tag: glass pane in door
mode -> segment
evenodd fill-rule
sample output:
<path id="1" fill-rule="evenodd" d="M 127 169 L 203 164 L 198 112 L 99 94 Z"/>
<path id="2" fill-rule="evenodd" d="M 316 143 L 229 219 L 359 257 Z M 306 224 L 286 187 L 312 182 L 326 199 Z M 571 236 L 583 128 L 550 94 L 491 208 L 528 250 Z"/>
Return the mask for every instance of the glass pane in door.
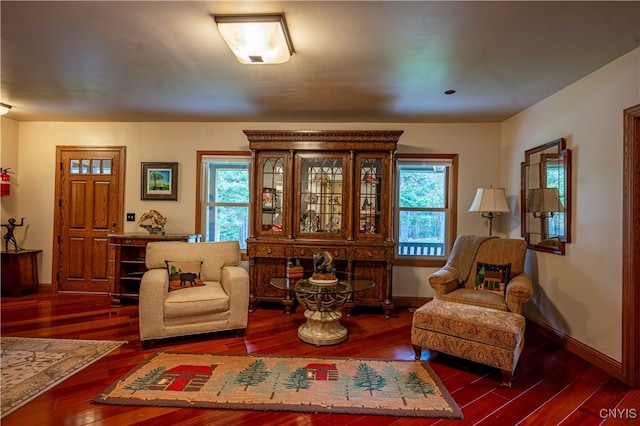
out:
<path id="1" fill-rule="evenodd" d="M 380 233 L 381 207 L 381 191 L 382 169 L 382 160 L 378 158 L 364 158 L 361 163 L 360 172 L 360 192 L 359 207 L 360 217 L 358 225 L 359 232 L 363 234 L 376 234 Z"/>
<path id="2" fill-rule="evenodd" d="M 343 167 L 341 158 L 303 158 L 301 165 L 300 226 L 300 233 L 340 233 L 342 229 L 342 213 Z"/>
<path id="3" fill-rule="evenodd" d="M 262 206 L 261 229 L 263 231 L 275 232 L 279 233 L 283 232 L 282 220 L 283 216 L 286 212 L 286 207 L 282 204 L 284 185 L 284 157 L 269 157 L 264 160 L 263 167 L 263 179 L 262 198 L 260 201 Z"/>

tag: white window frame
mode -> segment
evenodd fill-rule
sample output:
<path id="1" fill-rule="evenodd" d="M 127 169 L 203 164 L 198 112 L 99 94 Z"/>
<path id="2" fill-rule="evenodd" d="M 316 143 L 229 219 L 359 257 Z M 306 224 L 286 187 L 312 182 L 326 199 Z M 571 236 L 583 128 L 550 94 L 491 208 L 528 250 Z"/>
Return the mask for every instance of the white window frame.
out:
<path id="1" fill-rule="evenodd" d="M 394 234 L 397 247 L 395 253 L 394 265 L 405 266 L 439 267 L 444 265 L 454 242 L 457 230 L 457 196 L 458 154 L 397 154 L 396 159 L 394 214 Z M 445 189 L 445 206 L 441 208 L 414 208 L 410 210 L 431 211 L 440 211 L 445 213 L 445 239 L 443 249 L 439 252 L 430 251 L 426 254 L 414 254 L 400 255 L 399 250 L 407 250 L 400 243 L 399 239 L 400 231 L 400 212 L 406 210 L 400 208 L 400 173 L 403 165 L 412 166 L 431 166 L 438 165 L 447 167 Z"/>
<path id="2" fill-rule="evenodd" d="M 197 151 L 197 183 L 196 187 L 197 195 L 196 222 L 196 232 L 202 234 L 201 241 L 207 241 L 206 209 L 210 207 L 228 206 L 239 207 L 246 207 L 248 211 L 246 228 L 248 238 L 251 227 L 251 193 L 250 189 L 251 179 L 252 160 L 251 153 L 242 151 Z M 222 203 L 213 201 L 209 201 L 208 186 L 208 177 L 209 169 L 204 165 L 211 162 L 216 163 L 221 163 L 221 169 L 224 163 L 241 163 L 245 164 L 249 173 L 247 190 L 249 194 L 249 200 L 245 203 Z M 246 252 L 246 240 L 240 242 L 242 252 Z"/>

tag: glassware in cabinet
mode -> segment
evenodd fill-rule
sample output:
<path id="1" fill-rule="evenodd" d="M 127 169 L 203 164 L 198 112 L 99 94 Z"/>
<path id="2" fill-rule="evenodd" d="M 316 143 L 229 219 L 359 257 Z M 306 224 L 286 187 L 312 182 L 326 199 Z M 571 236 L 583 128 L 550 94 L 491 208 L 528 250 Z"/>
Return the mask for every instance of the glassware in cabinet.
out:
<path id="1" fill-rule="evenodd" d="M 299 203 L 300 209 L 298 234 L 302 236 L 319 233 L 334 234 L 341 234 L 343 229 L 343 191 L 344 159 L 340 157 L 301 156 L 299 171 L 300 190 Z"/>

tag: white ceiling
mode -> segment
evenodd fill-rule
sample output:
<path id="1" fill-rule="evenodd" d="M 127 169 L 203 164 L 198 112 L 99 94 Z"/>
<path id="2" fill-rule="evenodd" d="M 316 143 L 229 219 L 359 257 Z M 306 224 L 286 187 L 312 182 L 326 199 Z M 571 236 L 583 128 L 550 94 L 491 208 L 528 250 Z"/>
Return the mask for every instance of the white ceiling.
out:
<path id="1" fill-rule="evenodd" d="M 534 2 L 331 1 L 238 1 L 45 2 L 1 1 L 1 101 L 14 107 L 7 117 L 17 120 L 94 121 L 263 121 L 308 122 L 341 121 L 403 122 L 500 122 L 576 81 L 640 45 L 640 1 L 613 2 Z M 211 14 L 242 13 L 284 11 L 296 52 L 288 63 L 279 65 L 243 65 L 238 63 L 218 33 Z M 448 88 L 458 91 L 453 96 L 442 93 Z"/>

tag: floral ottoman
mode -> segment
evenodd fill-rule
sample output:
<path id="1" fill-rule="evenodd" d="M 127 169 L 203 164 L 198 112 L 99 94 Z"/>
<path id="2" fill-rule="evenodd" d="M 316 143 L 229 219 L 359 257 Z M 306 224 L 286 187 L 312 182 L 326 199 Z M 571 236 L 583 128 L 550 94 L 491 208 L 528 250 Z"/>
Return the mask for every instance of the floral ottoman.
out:
<path id="1" fill-rule="evenodd" d="M 515 313 L 477 306 L 439 300 L 432 300 L 416 310 L 413 316 L 411 337 L 416 359 L 420 359 L 422 347 L 502 369 L 503 386 L 511 387 L 511 378 L 524 345 L 525 320 L 523 316 Z"/>

